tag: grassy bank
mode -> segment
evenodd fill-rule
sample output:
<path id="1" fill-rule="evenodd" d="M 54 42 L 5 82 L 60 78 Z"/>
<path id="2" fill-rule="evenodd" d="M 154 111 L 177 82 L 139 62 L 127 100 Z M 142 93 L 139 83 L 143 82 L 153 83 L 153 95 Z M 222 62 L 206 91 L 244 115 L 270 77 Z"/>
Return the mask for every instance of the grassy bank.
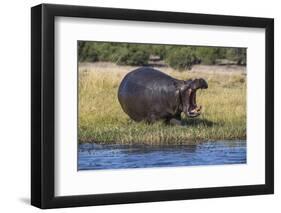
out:
<path id="1" fill-rule="evenodd" d="M 117 98 L 117 91 L 120 83 L 125 74 L 136 67 L 126 66 L 116 66 L 111 64 L 101 65 L 98 64 L 89 66 L 80 65 L 79 70 L 79 142 L 113 143 L 128 144 L 134 143 L 157 144 L 178 144 L 195 143 L 203 140 L 246 139 L 246 75 L 241 71 L 213 71 L 214 68 L 201 70 L 194 67 L 192 72 L 179 72 L 169 68 L 161 68 L 159 69 L 178 79 L 185 79 L 199 77 L 205 78 L 208 82 L 209 86 L 208 90 L 199 90 L 197 93 L 197 104 L 203 106 L 203 112 L 198 118 L 184 118 L 185 126 L 168 126 L 160 122 L 150 125 L 143 123 L 137 123 L 131 120 L 122 110 Z"/>

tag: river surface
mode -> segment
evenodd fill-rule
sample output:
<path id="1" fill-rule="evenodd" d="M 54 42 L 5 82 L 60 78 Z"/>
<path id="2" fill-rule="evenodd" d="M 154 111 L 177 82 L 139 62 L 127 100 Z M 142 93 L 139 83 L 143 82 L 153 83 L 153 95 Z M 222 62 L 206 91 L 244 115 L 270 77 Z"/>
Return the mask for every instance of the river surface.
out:
<path id="1" fill-rule="evenodd" d="M 78 170 L 90 170 L 113 169 L 136 168 L 166 167 L 185 166 L 213 165 L 234 164 L 246 164 L 246 141 L 211 141 L 209 142 L 203 142 L 196 145 L 163 146 L 133 145 L 103 145 L 91 143 L 80 144 L 78 148 Z"/>

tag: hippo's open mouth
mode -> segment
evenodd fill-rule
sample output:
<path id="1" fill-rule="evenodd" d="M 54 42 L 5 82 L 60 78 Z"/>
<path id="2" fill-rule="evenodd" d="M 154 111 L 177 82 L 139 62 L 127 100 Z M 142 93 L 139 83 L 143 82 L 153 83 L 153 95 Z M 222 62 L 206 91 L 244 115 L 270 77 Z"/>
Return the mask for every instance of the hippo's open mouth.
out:
<path id="1" fill-rule="evenodd" d="M 187 116 L 191 117 L 195 117 L 200 115 L 201 113 L 202 106 L 197 106 L 196 99 L 196 95 L 197 89 L 190 89 L 188 90 L 189 100 L 189 105 L 187 111 Z"/>

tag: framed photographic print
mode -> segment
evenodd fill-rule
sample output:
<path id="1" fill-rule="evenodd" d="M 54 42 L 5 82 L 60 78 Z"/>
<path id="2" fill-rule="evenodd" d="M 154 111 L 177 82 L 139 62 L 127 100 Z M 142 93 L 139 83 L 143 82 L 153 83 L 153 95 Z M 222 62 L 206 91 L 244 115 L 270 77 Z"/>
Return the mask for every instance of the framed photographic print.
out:
<path id="1" fill-rule="evenodd" d="M 274 20 L 269 18 L 261 18 L 137 10 L 43 4 L 31 8 L 31 79 L 32 112 L 31 167 L 31 204 L 41 208 L 51 208 L 144 202 L 266 194 L 274 192 Z"/>

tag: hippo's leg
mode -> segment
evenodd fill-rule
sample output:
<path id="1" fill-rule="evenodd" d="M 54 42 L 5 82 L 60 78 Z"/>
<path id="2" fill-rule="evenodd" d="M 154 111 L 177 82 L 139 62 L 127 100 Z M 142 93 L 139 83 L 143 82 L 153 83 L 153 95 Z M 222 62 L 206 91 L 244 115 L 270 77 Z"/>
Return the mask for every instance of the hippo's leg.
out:
<path id="1" fill-rule="evenodd" d="M 148 124 L 152 124 L 153 123 L 157 120 L 155 114 L 151 113 L 146 120 Z"/>
<path id="2" fill-rule="evenodd" d="M 166 123 L 172 125 L 182 125 L 181 116 L 181 114 L 179 113 L 174 116 L 166 120 Z"/>
<path id="3" fill-rule="evenodd" d="M 173 118 L 169 120 L 169 124 L 172 125 L 182 125 L 182 121 L 175 118 Z"/>

